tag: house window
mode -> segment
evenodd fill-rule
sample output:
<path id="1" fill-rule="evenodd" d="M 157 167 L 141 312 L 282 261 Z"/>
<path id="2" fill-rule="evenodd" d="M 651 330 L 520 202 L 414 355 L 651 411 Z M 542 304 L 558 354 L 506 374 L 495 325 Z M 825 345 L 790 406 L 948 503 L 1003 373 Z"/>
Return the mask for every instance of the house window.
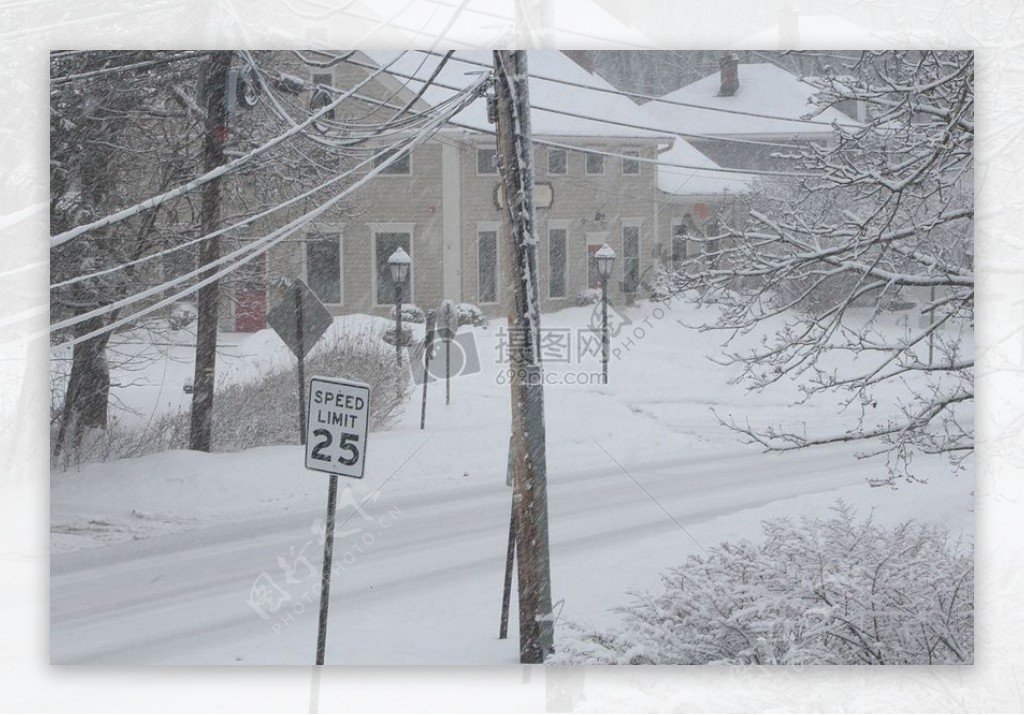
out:
<path id="1" fill-rule="evenodd" d="M 309 237 L 306 243 L 306 260 L 308 285 L 315 295 L 324 303 L 341 304 L 341 277 L 340 234 L 327 234 L 320 237 Z"/>
<path id="2" fill-rule="evenodd" d="M 411 255 L 411 234 L 407 232 L 382 232 L 375 233 L 375 251 L 374 255 L 376 280 L 376 302 L 382 305 L 395 304 L 397 295 L 396 286 L 392 279 L 388 260 L 395 251 L 400 247 Z M 412 302 L 412 270 L 410 276 L 406 281 L 403 287 L 403 301 Z"/>
<path id="3" fill-rule="evenodd" d="M 548 173 L 554 175 L 563 175 L 567 173 L 567 155 L 566 150 L 562 149 L 554 148 L 549 147 L 547 151 L 548 165 Z"/>
<path id="4" fill-rule="evenodd" d="M 635 150 L 625 150 L 621 153 L 623 154 L 622 163 L 622 175 L 638 175 L 641 173 L 639 157 L 639 152 Z"/>
<path id="5" fill-rule="evenodd" d="M 480 303 L 497 303 L 497 230 L 485 230 L 478 233 L 478 273 L 479 283 L 478 295 Z"/>
<path id="6" fill-rule="evenodd" d="M 497 174 L 497 153 L 496 149 L 477 148 L 477 173 L 480 175 L 492 175 Z"/>
<path id="7" fill-rule="evenodd" d="M 585 156 L 585 174 L 604 174 L 604 155 L 588 152 Z"/>
<path id="8" fill-rule="evenodd" d="M 566 296 L 566 228 L 553 228 L 548 230 L 549 266 L 549 288 L 548 295 L 552 298 L 560 298 Z"/>
<path id="9" fill-rule="evenodd" d="M 640 267 L 639 247 L 640 225 L 624 225 L 623 230 L 623 257 L 622 261 L 623 279 L 623 291 L 629 293 L 635 292 L 639 289 Z"/>
<path id="10" fill-rule="evenodd" d="M 711 269 L 717 269 L 720 260 L 721 240 L 715 237 L 720 234 L 720 227 L 717 219 L 710 219 L 705 226 L 705 236 L 709 239 L 704 242 L 704 251 L 705 261 Z"/>
<path id="11" fill-rule="evenodd" d="M 383 169 L 379 175 L 411 175 L 411 153 L 405 152 L 399 156 L 396 160 Z M 384 163 L 387 159 L 395 154 L 397 150 L 393 150 L 383 153 L 377 156 L 374 161 L 375 167 Z"/>
<path id="12" fill-rule="evenodd" d="M 329 73 L 323 74 L 314 74 L 312 79 L 315 86 L 310 101 L 310 107 L 313 113 L 332 103 L 333 99 L 329 88 L 333 87 L 333 76 Z M 323 115 L 323 118 L 331 120 L 335 119 L 335 109 L 333 108 Z"/>
<path id="13" fill-rule="evenodd" d="M 673 271 L 677 271 L 683 268 L 687 257 L 688 243 L 688 230 L 685 223 L 677 223 L 672 226 L 671 257 L 671 265 Z"/>

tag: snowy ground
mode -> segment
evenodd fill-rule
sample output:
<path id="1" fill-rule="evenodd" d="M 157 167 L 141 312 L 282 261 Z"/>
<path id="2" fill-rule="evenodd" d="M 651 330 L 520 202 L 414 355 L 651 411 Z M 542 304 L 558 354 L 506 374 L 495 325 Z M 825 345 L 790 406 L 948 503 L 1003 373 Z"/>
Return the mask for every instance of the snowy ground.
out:
<path id="1" fill-rule="evenodd" d="M 560 619 L 610 627 L 631 590 L 658 588 L 658 573 L 711 543 L 758 535 L 760 519 L 782 515 L 820 515 L 839 497 L 886 522 L 915 518 L 937 521 L 956 531 L 973 532 L 971 472 L 954 476 L 942 461 L 917 464 L 931 483 L 892 489 L 867 487 L 867 478 L 880 475 L 885 464 L 855 460 L 848 445 L 773 456 L 741 444 L 710 415 L 712 404 L 725 414 L 819 426 L 840 424 L 834 405 L 788 406 L 795 393 L 750 395 L 729 382 L 735 372 L 709 362 L 723 336 L 682 327 L 694 317 L 680 305 L 656 318 L 653 306 L 643 304 L 622 311 L 631 322 L 613 342 L 610 385 L 563 383 L 600 370 L 599 361 L 545 362 L 553 383 L 545 387 L 553 596 Z M 328 476 L 304 470 L 301 447 L 281 445 L 232 454 L 167 453 L 53 473 L 51 479 L 51 660 L 56 663 L 313 663 L 321 547 L 317 529 L 324 514 Z M 462 330 L 479 352 L 480 371 L 453 380 L 451 406 L 445 406 L 443 385 L 430 385 L 426 430 L 419 430 L 419 388 L 395 427 L 369 436 L 366 480 L 344 480 L 340 498 L 327 663 L 402 664 L 517 663 L 515 607 L 508 641 L 496 639 L 511 493 L 505 484 L 509 391 L 498 362 L 503 320 L 484 328 Z M 181 386 L 191 375 L 190 348 L 166 345 L 143 372 L 118 377 L 126 419 L 149 420 L 154 413 L 187 405 Z M 221 377 L 239 380 L 289 356 L 274 334 L 222 335 Z M 587 324 L 591 309 L 576 308 L 544 316 L 543 327 L 569 330 Z M 345 330 L 369 318 L 338 319 L 334 329 Z"/>

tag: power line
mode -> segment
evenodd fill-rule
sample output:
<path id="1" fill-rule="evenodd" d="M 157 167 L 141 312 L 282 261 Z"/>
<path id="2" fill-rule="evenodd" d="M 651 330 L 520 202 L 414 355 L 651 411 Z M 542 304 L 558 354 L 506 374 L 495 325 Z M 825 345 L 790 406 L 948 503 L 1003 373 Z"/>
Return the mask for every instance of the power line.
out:
<path id="1" fill-rule="evenodd" d="M 339 105 L 343 100 L 384 71 L 380 68 L 341 96 L 311 115 L 307 119 L 248 153 L 209 172 L 185 184 L 93 222 L 79 226 L 51 237 L 50 245 L 52 249 L 87 232 L 114 224 L 137 215 L 196 189 L 211 181 L 234 171 L 239 167 L 300 132 L 324 115 Z"/>
<path id="2" fill-rule="evenodd" d="M 721 113 L 807 124 L 823 128 L 831 127 L 831 123 L 827 123 L 810 119 L 795 118 L 719 107 L 712 107 L 679 100 L 670 100 L 662 96 L 633 92 L 612 87 L 608 88 L 579 83 L 564 79 L 544 76 L 531 73 L 530 78 L 539 80 L 632 98 L 658 102 L 664 104 Z M 864 126 L 851 118 L 849 123 L 836 123 L 841 127 L 853 129 L 859 129 Z M 468 64 L 480 66 L 488 66 L 484 63 L 467 58 L 457 56 L 456 60 Z M 797 77 L 797 81 L 804 81 Z"/>
<path id="3" fill-rule="evenodd" d="M 51 290 L 56 289 L 106 275 L 168 255 L 243 227 L 292 205 L 315 194 L 345 178 L 349 174 L 345 173 L 334 177 L 323 183 L 267 210 L 258 213 L 231 225 L 183 243 L 109 268 L 78 276 L 50 285 Z M 417 113 L 409 121 L 403 122 L 403 126 L 423 123 L 431 118 L 433 113 Z M 455 103 L 459 99 L 457 95 L 434 108 L 439 111 L 443 111 L 444 107 Z M 381 133 L 379 137 L 372 132 L 365 138 L 380 138 L 387 133 Z M 409 131 L 405 127 L 403 131 Z"/>
<path id="4" fill-rule="evenodd" d="M 644 163 L 663 167 L 684 169 L 713 174 L 734 174 L 740 176 L 772 176 L 790 178 L 811 177 L 815 174 L 766 170 L 740 169 L 716 166 L 712 167 L 668 162 L 609 151 L 603 151 L 579 145 L 538 138 L 534 137 L 532 143 L 536 145 L 548 146 L 570 150 L 582 153 L 594 153 L 617 158 L 626 158 Z M 448 125 L 475 133 L 494 137 L 494 130 L 456 121 L 449 121 Z M 602 136 L 594 139 L 606 140 L 619 138 Z M 356 94 L 357 99 L 368 99 Z M 605 121 L 595 118 L 591 118 L 596 122 Z M 388 107 L 398 107 L 395 105 L 387 104 Z M 623 140 L 630 138 L 622 136 Z M 794 148 L 787 144 L 787 148 Z M 697 149 L 693 150 L 698 153 Z"/>
<path id="5" fill-rule="evenodd" d="M 230 225 L 186 242 L 109 268 L 78 276 L 50 285 L 51 290 L 56 289 L 106 275 L 168 255 L 246 226 L 314 195 L 347 177 L 352 172 L 346 172 L 335 176 L 313 188 L 306 191 L 270 208 Z M 418 113 L 416 119 L 421 122 L 429 121 L 432 114 Z M 446 105 L 455 103 L 446 101 Z"/>
<path id="6" fill-rule="evenodd" d="M 165 299 L 120 318 L 105 326 L 51 347 L 52 350 L 69 347 L 102 334 L 169 304 L 230 273 L 276 245 L 296 231 L 320 216 L 340 201 L 372 179 L 397 160 L 430 137 L 443 125 L 445 121 L 471 103 L 483 89 L 485 82 L 483 78 L 466 90 L 463 101 L 430 121 L 423 129 L 400 146 L 390 146 L 374 157 L 368 158 L 353 168 L 350 173 L 380 156 L 385 158 L 366 174 L 334 197 L 264 237 L 186 275 L 85 314 L 51 325 L 49 332 L 65 328 L 93 317 L 105 314 L 152 296 L 188 279 L 199 275 L 218 265 L 233 261 L 215 273 Z"/>
<path id="7" fill-rule="evenodd" d="M 210 51 L 190 51 L 176 54 L 166 57 L 143 61 L 130 64 L 103 68 L 87 72 L 51 78 L 51 87 L 82 81 L 89 81 L 108 74 L 119 73 L 169 64 L 176 62 L 204 57 L 209 55 Z"/>
<path id="8" fill-rule="evenodd" d="M 640 98 L 661 103 L 719 113 L 745 116 L 811 125 L 823 129 L 831 128 L 831 124 L 819 121 L 702 105 L 616 89 L 602 87 L 531 73 L 530 78 L 597 92 L 630 98 Z M 781 148 L 793 148 L 791 143 L 692 133 L 676 129 L 616 121 L 588 115 L 574 113 L 561 109 L 533 104 L 531 108 L 543 111 L 646 131 L 660 132 L 685 138 L 753 145 L 770 146 Z M 490 68 L 486 63 L 457 55 L 454 61 L 484 68 Z M 423 78 L 389 69 L 389 74 L 421 82 Z M 350 57 L 345 62 L 361 67 L 370 68 L 378 65 L 355 60 Z M 838 126 L 858 130 L 864 126 L 851 119 L 851 123 L 834 123 Z M 459 87 L 434 81 L 435 86 L 456 91 Z M 636 107 L 640 111 L 644 111 L 642 107 Z M 418 51 L 425 54 L 429 51 Z M 429 53 L 437 57 L 437 53 Z"/>

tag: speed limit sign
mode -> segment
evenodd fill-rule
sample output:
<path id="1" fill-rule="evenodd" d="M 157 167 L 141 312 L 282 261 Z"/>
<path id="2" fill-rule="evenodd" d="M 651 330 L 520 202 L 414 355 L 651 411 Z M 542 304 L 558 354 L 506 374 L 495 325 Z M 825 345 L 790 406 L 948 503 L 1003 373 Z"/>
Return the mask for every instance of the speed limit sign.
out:
<path id="1" fill-rule="evenodd" d="M 368 385 L 341 379 L 322 377 L 313 377 L 310 382 L 308 403 L 305 465 L 308 469 L 361 479 L 364 475 L 366 443 L 369 417 L 370 389 Z"/>

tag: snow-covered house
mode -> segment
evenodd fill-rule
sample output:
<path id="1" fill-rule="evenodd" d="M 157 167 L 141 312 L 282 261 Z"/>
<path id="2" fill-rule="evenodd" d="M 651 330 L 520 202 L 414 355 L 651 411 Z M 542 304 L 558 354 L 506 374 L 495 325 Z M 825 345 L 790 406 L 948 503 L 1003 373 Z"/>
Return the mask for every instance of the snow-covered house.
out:
<path id="1" fill-rule="evenodd" d="M 678 137 L 657 129 L 658 122 L 601 78 L 556 51 L 530 51 L 529 59 L 539 251 L 541 309 L 552 310 L 575 304 L 581 293 L 599 284 L 592 254 L 605 242 L 616 251 L 615 275 L 608 288 L 615 302 L 637 295 L 657 264 L 667 258 L 665 220 L 684 213 L 687 202 L 713 215 L 733 199 L 742 184 Z M 487 103 L 482 96 L 452 118 L 448 124 L 353 194 L 343 210 L 323 217 L 301 236 L 283 242 L 269 253 L 263 285 L 271 287 L 263 302 L 272 304 L 281 278 L 301 275 L 333 313 L 388 313 L 395 294 L 386 259 L 400 246 L 412 256 L 414 267 L 404 300 L 430 310 L 446 299 L 476 304 L 492 316 L 502 313 L 502 287 L 507 281 L 499 234 L 502 214 L 493 125 L 488 120 Z M 407 105 L 415 113 L 435 110 L 491 69 L 492 52 L 459 51 L 442 63 L 443 53 L 373 51 L 355 54 L 337 63 L 326 54 L 306 53 L 327 65 L 319 68 L 297 62 L 294 55 L 281 53 L 281 71 L 301 81 L 305 88 L 295 104 L 315 102 L 319 87 L 332 88 L 332 97 L 366 79 L 379 66 L 388 70 L 359 88 L 358 96 L 339 105 L 339 114 L 369 123 Z M 231 316 L 252 314 L 237 295 L 225 303 Z M 395 141 L 401 130 L 372 141 L 379 148 Z M 246 290 L 259 289 L 259 280 L 247 283 Z M 247 318 L 246 329 L 260 326 Z"/>
<path id="2" fill-rule="evenodd" d="M 720 71 L 645 104 L 643 108 L 658 120 L 659 126 L 681 133 L 692 146 L 721 166 L 740 169 L 784 169 L 790 166 L 787 156 L 787 146 L 800 143 L 830 141 L 834 123 L 848 127 L 858 126 L 858 120 L 832 107 L 817 113 L 813 101 L 817 91 L 813 86 L 786 70 L 770 63 L 739 63 L 734 53 L 723 53 L 720 62 Z"/>

